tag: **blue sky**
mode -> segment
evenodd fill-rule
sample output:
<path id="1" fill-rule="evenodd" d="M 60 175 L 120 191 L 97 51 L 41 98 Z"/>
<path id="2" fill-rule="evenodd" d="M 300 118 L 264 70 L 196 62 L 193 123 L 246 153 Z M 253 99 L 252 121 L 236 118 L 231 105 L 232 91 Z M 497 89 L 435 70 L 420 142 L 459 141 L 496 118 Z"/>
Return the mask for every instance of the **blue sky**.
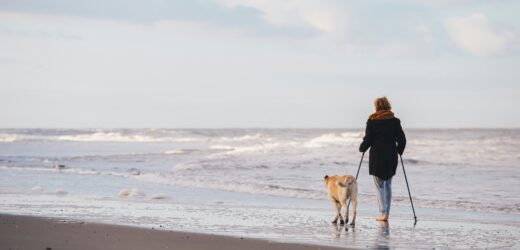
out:
<path id="1" fill-rule="evenodd" d="M 262 0 L 125 1 L 121 0 L 91 1 L 65 0 L 0 0 L 0 127 L 363 127 L 368 115 L 373 111 L 372 102 L 378 96 L 387 95 L 393 104 L 394 111 L 406 127 L 520 127 L 520 116 L 514 111 L 520 104 L 520 15 L 520 1 L 422 0 L 359 1 L 331 0 Z"/>

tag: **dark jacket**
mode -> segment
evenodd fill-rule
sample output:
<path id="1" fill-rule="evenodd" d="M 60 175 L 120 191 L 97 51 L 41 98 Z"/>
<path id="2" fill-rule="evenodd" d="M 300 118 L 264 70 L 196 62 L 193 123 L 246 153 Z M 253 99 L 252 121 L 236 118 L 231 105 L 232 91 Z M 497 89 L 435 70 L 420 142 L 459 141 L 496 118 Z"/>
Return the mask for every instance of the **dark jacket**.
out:
<path id="1" fill-rule="evenodd" d="M 369 163 L 369 172 L 370 174 L 386 180 L 395 175 L 396 170 L 398 163 L 398 154 L 402 155 L 404 151 L 406 143 L 406 138 L 398 118 L 389 118 L 391 119 L 373 120 L 369 119 L 367 123 L 365 135 L 359 149 L 360 152 L 365 152 L 370 146 Z"/>

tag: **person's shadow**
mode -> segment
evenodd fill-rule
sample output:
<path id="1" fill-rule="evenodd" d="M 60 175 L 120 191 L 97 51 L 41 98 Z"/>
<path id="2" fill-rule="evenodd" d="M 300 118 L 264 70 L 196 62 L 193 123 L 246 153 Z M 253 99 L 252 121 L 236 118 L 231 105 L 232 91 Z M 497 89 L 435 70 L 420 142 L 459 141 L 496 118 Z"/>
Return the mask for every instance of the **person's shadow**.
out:
<path id="1" fill-rule="evenodd" d="M 389 245 L 390 237 L 390 230 L 389 223 L 386 221 L 379 221 L 380 226 L 379 224 L 378 234 L 375 239 L 375 244 L 374 248 L 377 249 L 390 249 Z"/>

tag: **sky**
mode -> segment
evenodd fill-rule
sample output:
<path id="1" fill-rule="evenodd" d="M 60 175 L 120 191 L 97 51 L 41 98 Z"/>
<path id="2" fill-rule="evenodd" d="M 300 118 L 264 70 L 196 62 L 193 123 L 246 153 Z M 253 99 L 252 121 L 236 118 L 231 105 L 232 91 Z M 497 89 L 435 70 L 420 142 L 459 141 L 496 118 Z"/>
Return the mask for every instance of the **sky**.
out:
<path id="1" fill-rule="evenodd" d="M 405 128 L 503 128 L 520 127 L 520 115 L 516 109 L 520 104 L 520 0 L 368 0 L 360 1 L 338 0 L 147 0 L 0 0 L 0 127 L 42 127 L 71 128 L 97 127 L 226 128 L 362 128 L 373 109 L 373 99 L 386 95 Z"/>

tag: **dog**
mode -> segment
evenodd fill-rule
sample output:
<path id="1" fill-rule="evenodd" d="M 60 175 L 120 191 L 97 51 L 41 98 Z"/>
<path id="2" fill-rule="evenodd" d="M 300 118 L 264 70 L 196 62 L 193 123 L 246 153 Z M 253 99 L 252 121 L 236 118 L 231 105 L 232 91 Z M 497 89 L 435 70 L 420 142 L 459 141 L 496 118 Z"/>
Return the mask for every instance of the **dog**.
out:
<path id="1" fill-rule="evenodd" d="M 324 178 L 324 181 L 329 199 L 333 202 L 333 206 L 336 210 L 336 215 L 332 223 L 336 224 L 338 219 L 340 220 L 340 224 L 349 223 L 349 210 L 347 206 L 347 199 L 349 199 L 352 204 L 353 217 L 352 220 L 351 225 L 355 225 L 355 221 L 357 212 L 357 182 L 355 177 L 350 175 L 340 176 L 330 176 L 326 175 Z M 344 222 L 341 213 L 341 207 L 344 207 L 346 211 L 345 221 Z"/>

